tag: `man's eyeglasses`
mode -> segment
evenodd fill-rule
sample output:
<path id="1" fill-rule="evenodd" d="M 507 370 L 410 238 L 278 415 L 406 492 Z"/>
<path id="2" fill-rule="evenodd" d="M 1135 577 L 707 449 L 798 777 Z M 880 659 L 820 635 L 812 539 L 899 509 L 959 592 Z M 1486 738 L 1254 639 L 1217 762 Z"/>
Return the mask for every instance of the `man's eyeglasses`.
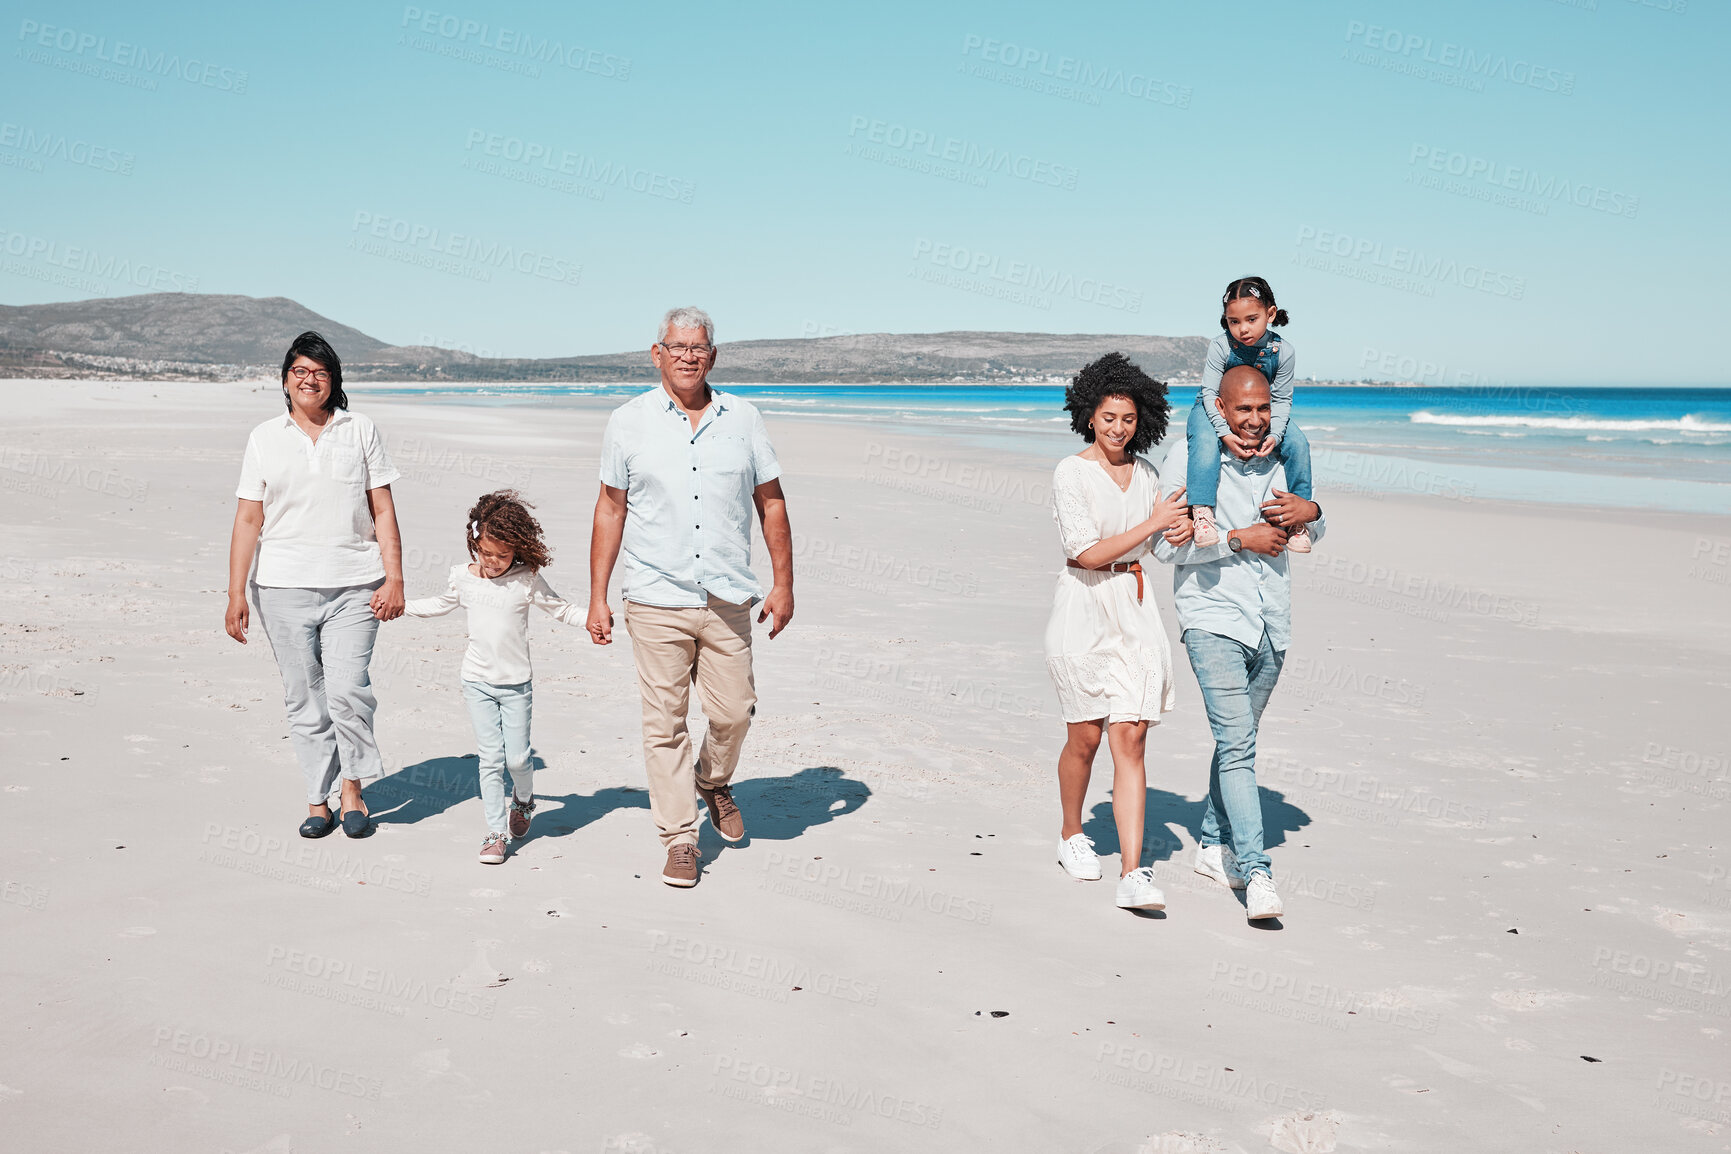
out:
<path id="1" fill-rule="evenodd" d="M 683 360 L 688 356 L 692 356 L 700 360 L 706 358 L 714 352 L 714 346 L 706 344 L 668 344 L 664 343 L 660 346 L 676 360 Z"/>
<path id="2" fill-rule="evenodd" d="M 289 370 L 290 375 L 297 381 L 304 381 L 310 376 L 315 383 L 321 385 L 329 383 L 332 375 L 326 370 L 310 370 L 304 367 L 296 366 Z"/>

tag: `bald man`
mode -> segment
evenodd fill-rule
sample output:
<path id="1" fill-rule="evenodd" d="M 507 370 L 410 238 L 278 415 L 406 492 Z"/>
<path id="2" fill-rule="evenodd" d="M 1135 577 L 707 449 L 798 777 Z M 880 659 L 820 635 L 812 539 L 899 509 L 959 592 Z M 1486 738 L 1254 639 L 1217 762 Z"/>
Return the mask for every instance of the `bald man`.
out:
<path id="1" fill-rule="evenodd" d="M 1186 650 L 1199 685 L 1215 742 L 1208 797 L 1194 869 L 1230 888 L 1246 890 L 1246 914 L 1251 921 L 1281 917 L 1283 911 L 1264 842 L 1260 793 L 1254 772 L 1259 719 L 1278 678 L 1291 638 L 1291 587 L 1286 546 L 1289 529 L 1308 523 L 1313 540 L 1327 531 L 1320 505 L 1287 492 L 1284 467 L 1276 455 L 1241 460 L 1214 443 L 1221 456 L 1220 488 L 1215 513 L 1224 538 L 1211 546 L 1174 546 L 1157 537 L 1154 542 L 1157 558 L 1175 566 L 1174 601 Z M 1247 445 L 1259 445 L 1271 430 L 1271 398 L 1268 380 L 1253 366 L 1236 366 L 1224 374 L 1216 403 L 1230 430 Z M 1186 439 L 1176 437 L 1161 469 L 1161 476 L 1185 477 L 1188 462 Z"/>

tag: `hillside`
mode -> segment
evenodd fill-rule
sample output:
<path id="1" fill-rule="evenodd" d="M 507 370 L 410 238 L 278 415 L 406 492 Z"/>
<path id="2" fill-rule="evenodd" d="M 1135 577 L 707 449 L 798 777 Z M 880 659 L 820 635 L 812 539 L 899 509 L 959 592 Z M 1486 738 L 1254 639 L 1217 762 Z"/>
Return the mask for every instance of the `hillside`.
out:
<path id="1" fill-rule="evenodd" d="M 608 382 L 656 379 L 646 348 L 610 354 L 537 359 L 483 358 L 449 349 L 392 346 L 286 299 L 209 294 L 147 294 L 30 306 L 0 306 L 0 376 L 66 378 L 231 379 L 274 375 L 284 349 L 296 334 L 311 328 L 323 333 L 343 356 L 346 376 L 354 380 Z M 1137 335 L 950 332 L 926 334 L 869 334 L 721 343 L 714 380 L 786 383 L 809 381 L 869 382 L 966 380 L 997 381 L 1068 376 L 1089 359 L 1111 350 L 1123 351 L 1155 377 L 1193 376 L 1200 371 L 1206 338 Z"/>

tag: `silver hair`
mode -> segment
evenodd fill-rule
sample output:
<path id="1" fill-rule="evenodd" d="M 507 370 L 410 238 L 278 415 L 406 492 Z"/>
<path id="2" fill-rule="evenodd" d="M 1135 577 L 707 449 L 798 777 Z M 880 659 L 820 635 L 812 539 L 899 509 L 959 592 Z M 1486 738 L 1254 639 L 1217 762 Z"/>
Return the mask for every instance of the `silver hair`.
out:
<path id="1" fill-rule="evenodd" d="M 657 343 L 664 343 L 671 329 L 703 327 L 706 343 L 714 345 L 714 325 L 709 315 L 701 309 L 691 306 L 672 308 L 665 314 L 658 333 Z"/>

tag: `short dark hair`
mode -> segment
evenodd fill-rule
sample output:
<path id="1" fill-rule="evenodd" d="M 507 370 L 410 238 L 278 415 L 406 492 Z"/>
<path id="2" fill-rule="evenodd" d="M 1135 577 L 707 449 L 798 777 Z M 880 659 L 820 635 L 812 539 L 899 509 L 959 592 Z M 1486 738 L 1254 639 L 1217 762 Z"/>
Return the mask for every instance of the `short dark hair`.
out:
<path id="1" fill-rule="evenodd" d="M 348 400 L 343 388 L 342 366 L 337 353 L 321 334 L 308 330 L 295 338 L 284 357 L 281 374 L 282 383 L 286 386 L 290 369 L 298 358 L 305 357 L 321 365 L 331 375 L 331 392 L 322 407 L 326 413 L 348 408 Z M 285 406 L 293 408 L 285 393 Z"/>
<path id="2" fill-rule="evenodd" d="M 1170 408 L 1164 383 L 1152 379 L 1121 353 L 1111 352 L 1085 366 L 1074 378 L 1066 390 L 1064 407 L 1071 415 L 1071 428 L 1091 444 L 1096 439 L 1090 423 L 1100 404 L 1108 397 L 1117 396 L 1131 401 L 1137 409 L 1137 427 L 1127 446 L 1129 455 L 1140 455 L 1165 436 Z"/>

